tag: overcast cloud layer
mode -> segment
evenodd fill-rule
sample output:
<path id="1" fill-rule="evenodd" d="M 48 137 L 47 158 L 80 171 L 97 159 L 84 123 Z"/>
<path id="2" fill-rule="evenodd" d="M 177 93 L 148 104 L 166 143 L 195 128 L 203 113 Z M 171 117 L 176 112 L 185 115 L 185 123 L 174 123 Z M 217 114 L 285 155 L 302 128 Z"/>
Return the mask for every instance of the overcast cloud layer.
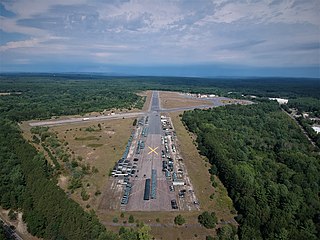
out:
<path id="1" fill-rule="evenodd" d="M 0 55 L 0 71 L 82 71 L 109 72 L 120 71 L 130 74 L 130 69 L 136 68 L 142 70 L 136 74 L 144 74 L 143 66 L 147 66 L 145 74 L 153 74 L 151 69 L 158 68 L 159 74 L 166 74 L 164 66 L 169 66 L 173 75 L 185 75 L 183 65 L 195 70 L 188 75 L 233 75 L 243 72 L 260 74 L 267 75 L 283 75 L 294 67 L 293 74 L 319 77 L 320 53 L 320 0 L 271 0 L 267 1 L 251 0 L 244 1 L 216 0 L 113 0 L 106 1 L 92 0 L 0 0 Z"/>

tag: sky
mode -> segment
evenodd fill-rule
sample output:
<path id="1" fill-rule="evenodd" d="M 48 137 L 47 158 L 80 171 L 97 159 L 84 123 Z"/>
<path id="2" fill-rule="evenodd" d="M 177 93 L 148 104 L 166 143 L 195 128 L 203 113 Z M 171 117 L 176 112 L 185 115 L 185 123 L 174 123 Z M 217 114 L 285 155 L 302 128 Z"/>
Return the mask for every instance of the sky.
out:
<path id="1" fill-rule="evenodd" d="M 124 75 L 198 76 L 202 77 L 219 76 L 247 76 L 320 77 L 320 0 L 314 0 L 145 0 L 0 0 L 0 72 L 94 72 Z"/>

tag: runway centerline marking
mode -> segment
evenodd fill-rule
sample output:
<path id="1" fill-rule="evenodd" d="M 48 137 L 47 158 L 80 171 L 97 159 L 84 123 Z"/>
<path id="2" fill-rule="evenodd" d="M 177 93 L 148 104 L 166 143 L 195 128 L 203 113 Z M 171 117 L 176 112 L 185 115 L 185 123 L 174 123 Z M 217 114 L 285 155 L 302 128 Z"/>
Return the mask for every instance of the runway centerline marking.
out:
<path id="1" fill-rule="evenodd" d="M 155 152 L 157 156 L 159 154 L 154 150 L 158 149 L 158 147 L 152 148 L 149 146 L 148 147 L 151 151 L 147 154 L 150 154 L 154 152 L 154 154 Z"/>

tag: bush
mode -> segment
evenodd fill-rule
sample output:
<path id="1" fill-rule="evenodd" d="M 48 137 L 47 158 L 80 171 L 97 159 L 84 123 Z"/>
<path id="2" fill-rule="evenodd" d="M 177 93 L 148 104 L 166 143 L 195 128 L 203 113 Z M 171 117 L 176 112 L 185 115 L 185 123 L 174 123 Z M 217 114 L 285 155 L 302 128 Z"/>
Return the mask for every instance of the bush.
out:
<path id="1" fill-rule="evenodd" d="M 130 215 L 128 221 L 130 223 L 134 223 L 134 219 L 133 215 Z"/>
<path id="2" fill-rule="evenodd" d="M 213 192 L 210 196 L 211 201 L 213 199 L 214 199 L 215 194 Z"/>
<path id="3" fill-rule="evenodd" d="M 174 222 L 175 224 L 179 225 L 183 225 L 185 223 L 185 219 L 182 217 L 183 216 L 179 214 L 179 215 L 175 217 Z"/>
<path id="4" fill-rule="evenodd" d="M 11 209 L 10 210 L 8 214 L 9 219 L 12 220 L 16 220 L 17 218 L 17 213 Z"/>
<path id="5" fill-rule="evenodd" d="M 118 223 L 118 218 L 116 217 L 114 217 L 112 221 L 114 222 L 112 223 Z"/>
<path id="6" fill-rule="evenodd" d="M 201 224 L 205 227 L 210 229 L 214 228 L 217 222 L 217 218 L 214 212 L 213 211 L 210 215 L 210 213 L 206 211 L 204 212 L 200 215 L 198 216 L 198 220 L 200 224 Z"/>
<path id="7" fill-rule="evenodd" d="M 84 188 L 83 190 L 82 188 L 81 195 L 83 201 L 87 201 L 90 197 L 89 193 L 88 195 L 87 193 Z"/>

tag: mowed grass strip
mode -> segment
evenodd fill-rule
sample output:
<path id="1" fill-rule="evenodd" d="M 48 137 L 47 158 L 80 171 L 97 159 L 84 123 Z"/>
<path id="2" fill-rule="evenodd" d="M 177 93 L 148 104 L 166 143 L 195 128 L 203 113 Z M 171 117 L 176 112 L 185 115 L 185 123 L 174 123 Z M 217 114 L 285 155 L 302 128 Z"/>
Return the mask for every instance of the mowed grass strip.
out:
<path id="1" fill-rule="evenodd" d="M 97 148 L 103 146 L 103 144 L 93 143 L 89 144 L 87 144 L 87 146 L 93 148 Z"/>
<path id="2" fill-rule="evenodd" d="M 211 101 L 198 99 L 185 96 L 179 93 L 175 92 L 170 92 L 162 91 L 158 93 L 160 93 L 160 97 L 161 107 L 166 109 L 184 107 L 190 107 L 204 105 L 213 105 Z"/>
<path id="3" fill-rule="evenodd" d="M 192 183 L 197 197 L 199 199 L 201 211 L 215 211 L 219 219 L 229 220 L 234 218 L 234 214 L 230 213 L 234 210 L 233 206 L 232 201 L 228 195 L 226 189 L 218 178 L 218 177 L 215 178 L 218 185 L 216 188 L 212 187 L 210 179 L 210 174 L 208 170 L 210 169 L 210 164 L 206 158 L 200 155 L 196 146 L 195 141 L 196 140 L 194 136 L 186 130 L 179 116 L 181 113 L 171 113 L 169 114 L 171 118 L 178 137 L 178 145 Z M 212 195 L 212 198 L 209 196 Z"/>
<path id="4" fill-rule="evenodd" d="M 95 136 L 87 136 L 85 137 L 75 137 L 75 140 L 78 141 L 88 141 L 95 140 L 99 140 L 99 138 Z"/>
<path id="5" fill-rule="evenodd" d="M 151 100 L 152 95 L 152 91 L 150 90 L 146 90 L 148 91 L 144 91 L 137 94 L 137 95 L 142 96 L 146 96 L 146 100 L 142 109 L 142 111 L 148 111 Z"/>

